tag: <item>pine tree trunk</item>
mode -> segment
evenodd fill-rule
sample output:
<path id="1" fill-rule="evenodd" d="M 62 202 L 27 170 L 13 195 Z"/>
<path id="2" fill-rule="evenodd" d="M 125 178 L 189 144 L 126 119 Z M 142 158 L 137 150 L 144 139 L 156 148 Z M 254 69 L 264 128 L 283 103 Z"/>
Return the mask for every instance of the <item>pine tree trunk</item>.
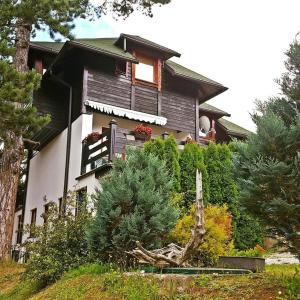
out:
<path id="1" fill-rule="evenodd" d="M 14 216 L 17 192 L 19 181 L 20 171 L 24 150 L 24 148 L 22 136 L 16 136 L 12 131 L 9 135 L 11 143 L 4 146 L 3 153 L 0 159 L 0 228 L 0 261 L 6 260 L 10 258 L 14 221 Z M 28 68 L 28 57 L 30 37 L 31 26 L 22 24 L 18 26 L 16 33 L 16 53 L 14 59 L 14 64 L 17 70 L 21 72 L 26 72 Z M 21 103 L 15 103 L 15 105 L 20 107 Z"/>

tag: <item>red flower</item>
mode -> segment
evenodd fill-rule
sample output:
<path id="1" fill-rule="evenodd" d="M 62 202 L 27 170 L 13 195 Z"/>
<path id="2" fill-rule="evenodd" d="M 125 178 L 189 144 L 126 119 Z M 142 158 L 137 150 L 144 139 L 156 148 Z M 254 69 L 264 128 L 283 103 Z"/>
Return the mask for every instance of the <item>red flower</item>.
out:
<path id="1" fill-rule="evenodd" d="M 93 132 L 89 134 L 83 139 L 85 140 L 81 141 L 85 144 L 90 144 L 88 145 L 95 143 L 100 139 L 101 135 L 99 132 Z"/>
<path id="2" fill-rule="evenodd" d="M 142 124 L 138 125 L 137 125 L 134 130 L 135 134 L 136 133 L 147 135 L 151 135 L 152 133 L 152 128 Z"/>

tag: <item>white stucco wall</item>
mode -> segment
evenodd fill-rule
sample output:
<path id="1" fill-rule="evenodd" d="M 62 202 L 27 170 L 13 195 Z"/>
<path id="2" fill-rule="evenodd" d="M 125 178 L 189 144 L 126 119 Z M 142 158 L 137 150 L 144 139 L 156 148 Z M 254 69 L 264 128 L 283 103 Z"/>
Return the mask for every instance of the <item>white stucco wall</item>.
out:
<path id="1" fill-rule="evenodd" d="M 45 147 L 32 158 L 30 162 L 25 213 L 25 224 L 29 224 L 31 220 L 31 210 L 36 208 L 37 212 L 36 225 L 43 224 L 43 219 L 40 215 L 44 213 L 44 206 L 47 202 L 52 201 L 58 203 L 59 199 L 63 196 L 63 191 L 65 171 L 66 146 L 67 134 L 67 129 L 61 133 Z M 92 114 L 83 114 L 76 119 L 72 124 L 71 147 L 68 186 L 69 191 L 75 191 L 87 186 L 87 193 L 92 194 L 97 186 L 99 188 L 99 183 L 94 174 L 89 175 L 78 180 L 75 179 L 80 176 L 81 170 L 81 163 L 82 141 L 87 135 L 93 131 L 101 131 L 101 127 L 109 127 L 109 122 L 114 118 L 117 122 L 119 127 L 133 130 L 140 122 L 112 116 L 100 113 L 94 113 Z M 173 134 L 175 138 L 184 140 L 189 133 L 168 130 L 168 132 Z M 166 129 L 160 126 L 154 125 L 150 125 L 153 130 L 153 135 L 161 135 Z M 15 244 L 16 238 L 15 232 L 17 229 L 17 216 L 18 212 L 15 217 L 15 223 L 14 234 L 12 242 Z M 26 239 L 26 235 L 23 235 L 23 241 Z"/>
<path id="2" fill-rule="evenodd" d="M 45 147 L 32 158 L 30 162 L 27 193 L 25 212 L 24 220 L 25 224 L 29 224 L 31 220 L 31 210 L 37 208 L 37 214 L 36 225 L 44 224 L 40 214 L 44 213 L 44 205 L 48 202 L 53 201 L 58 203 L 59 199 L 63 196 L 63 192 L 65 169 L 67 130 L 66 129 L 61 133 Z M 86 186 L 88 194 L 93 193 L 98 182 L 93 174 L 79 181 L 75 179 L 80 176 L 81 162 L 81 156 L 82 146 L 81 142 L 88 133 L 92 132 L 93 114 L 82 114 L 73 122 L 72 127 L 71 144 L 70 161 L 68 187 L 69 191 L 74 191 Z M 12 242 L 15 244 L 16 237 L 14 235 Z M 14 232 L 18 229 L 15 224 Z M 17 216 L 15 216 L 15 223 L 17 222 Z M 26 238 L 25 234 L 22 241 Z"/>
<path id="3" fill-rule="evenodd" d="M 77 120 L 73 122 L 72 127 L 71 149 L 70 156 L 69 178 L 68 181 L 68 189 L 71 191 L 77 190 L 83 187 L 87 186 L 87 193 L 89 194 L 93 193 L 96 185 L 97 185 L 97 181 L 95 178 L 94 174 L 93 174 L 78 181 L 76 179 L 79 175 L 80 177 L 81 167 L 82 141 L 87 135 L 93 131 L 92 127 L 93 121 L 93 114 L 82 114 Z"/>

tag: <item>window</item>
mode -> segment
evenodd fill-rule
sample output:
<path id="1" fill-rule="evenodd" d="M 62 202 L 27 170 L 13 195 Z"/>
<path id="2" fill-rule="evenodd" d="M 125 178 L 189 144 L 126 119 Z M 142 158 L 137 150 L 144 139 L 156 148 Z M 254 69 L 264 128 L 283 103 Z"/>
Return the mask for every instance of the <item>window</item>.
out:
<path id="1" fill-rule="evenodd" d="M 152 65 L 145 64 L 141 62 L 140 63 L 136 65 L 136 69 L 135 78 L 138 79 L 150 82 L 154 82 L 154 66 Z"/>
<path id="2" fill-rule="evenodd" d="M 30 230 L 30 237 L 34 237 L 34 235 L 33 231 L 34 227 L 36 224 L 37 209 L 36 208 L 34 209 L 31 210 L 31 215 Z"/>
<path id="3" fill-rule="evenodd" d="M 44 217 L 43 215 L 44 220 L 44 224 L 47 223 L 47 219 L 49 210 L 50 203 L 46 203 L 48 204 L 44 205 Z"/>
<path id="4" fill-rule="evenodd" d="M 59 199 L 59 206 L 58 208 L 59 216 L 63 216 L 65 214 L 66 210 L 66 204 L 62 197 L 60 198 Z"/>
<path id="5" fill-rule="evenodd" d="M 127 62 L 125 61 L 116 61 L 116 74 L 119 75 L 123 75 L 127 77 Z"/>
<path id="6" fill-rule="evenodd" d="M 17 232 L 16 242 L 17 244 L 21 244 L 22 242 L 22 215 L 19 215 L 18 218 L 18 225 L 17 230 L 16 234 Z"/>
<path id="7" fill-rule="evenodd" d="M 87 188 L 85 187 L 77 191 L 76 192 L 76 203 L 75 216 L 77 216 L 83 208 L 84 210 L 85 208 L 85 203 L 87 192 Z"/>
<path id="8" fill-rule="evenodd" d="M 157 86 L 159 91 L 160 89 L 161 91 L 161 60 L 157 58 L 151 57 L 143 54 L 137 53 L 132 53 L 134 54 L 139 62 L 138 64 L 132 64 L 132 77 L 133 83 L 149 84 L 153 86 Z"/>

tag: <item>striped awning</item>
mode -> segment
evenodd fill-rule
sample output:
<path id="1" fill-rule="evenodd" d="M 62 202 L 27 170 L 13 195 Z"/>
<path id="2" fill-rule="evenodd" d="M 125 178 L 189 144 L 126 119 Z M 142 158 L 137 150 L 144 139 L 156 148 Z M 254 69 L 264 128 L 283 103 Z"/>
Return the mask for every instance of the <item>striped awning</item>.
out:
<path id="1" fill-rule="evenodd" d="M 85 100 L 85 105 L 90 107 L 101 112 L 109 114 L 113 114 L 113 115 L 143 122 L 150 123 L 163 126 L 167 124 L 167 118 L 160 116 L 145 113 L 114 106 L 89 100 Z"/>

